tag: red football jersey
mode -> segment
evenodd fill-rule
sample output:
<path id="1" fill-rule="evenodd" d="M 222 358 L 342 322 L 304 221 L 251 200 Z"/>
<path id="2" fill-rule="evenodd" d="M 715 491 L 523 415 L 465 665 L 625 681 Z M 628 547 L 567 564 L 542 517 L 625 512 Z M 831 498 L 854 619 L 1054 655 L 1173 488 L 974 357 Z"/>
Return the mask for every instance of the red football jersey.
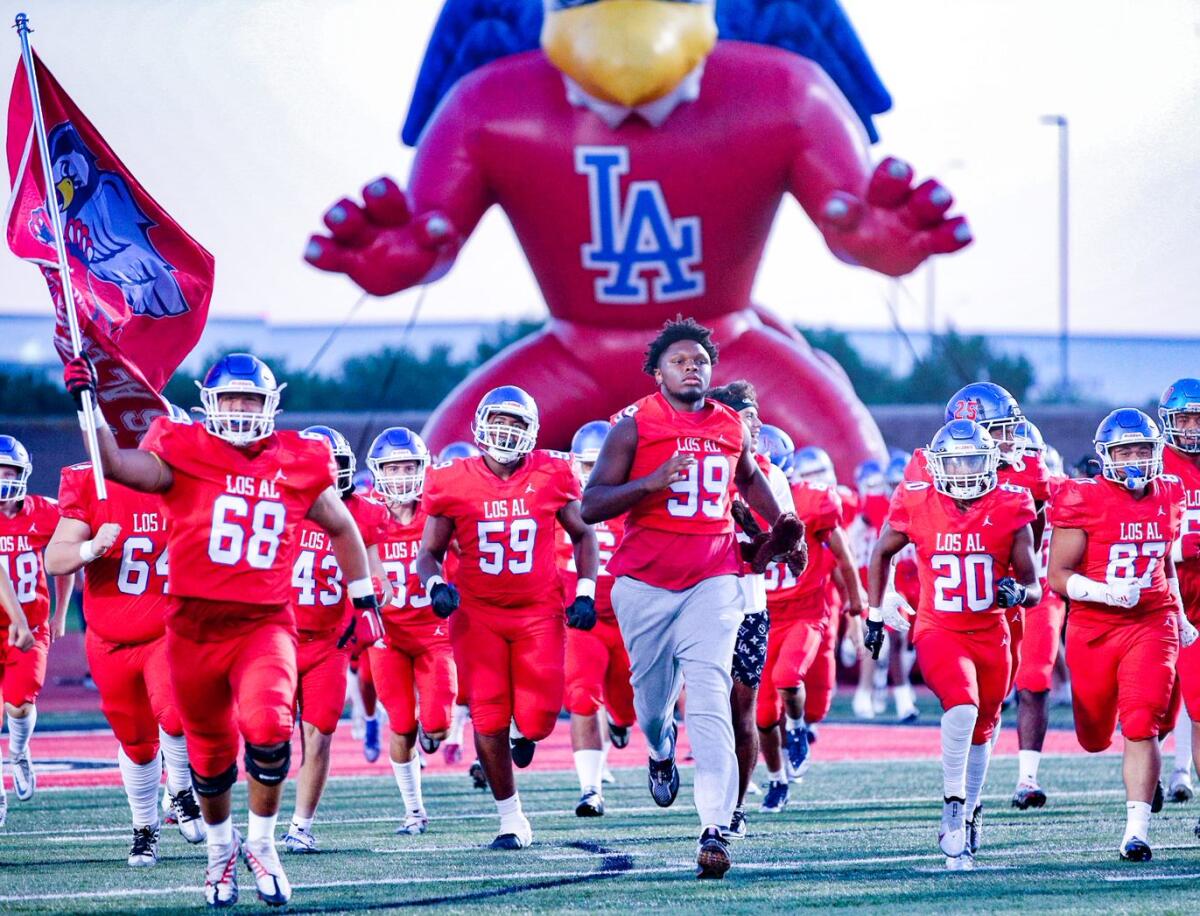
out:
<path id="1" fill-rule="evenodd" d="M 50 601 L 43 559 L 43 553 L 53 534 L 60 516 L 56 501 L 40 495 L 27 495 L 21 503 L 21 507 L 12 518 L 0 511 L 0 566 L 8 575 L 31 629 L 45 622 L 49 617 Z M 10 622 L 7 613 L 0 606 L 0 624 L 6 629 Z"/>
<path id="2" fill-rule="evenodd" d="M 154 421 L 139 447 L 158 455 L 174 472 L 174 483 L 162 496 L 169 522 L 169 592 L 174 596 L 257 605 L 288 604 L 298 527 L 320 494 L 334 483 L 335 467 L 330 447 L 324 438 L 283 430 L 246 448 L 237 448 L 205 430 L 202 424 L 179 423 L 162 416 Z"/>
<path id="3" fill-rule="evenodd" d="M 838 485 L 837 490 L 842 506 L 841 524 L 843 528 L 848 528 L 858 515 L 860 501 L 857 492 L 851 488 L 844 485 Z"/>
<path id="4" fill-rule="evenodd" d="M 1135 607 L 1127 609 L 1089 602 L 1072 600 L 1070 614 L 1111 621 L 1113 615 L 1136 616 L 1160 610 L 1175 603 L 1166 583 L 1164 558 L 1169 556 L 1172 544 L 1179 535 L 1184 507 L 1183 487 L 1178 478 L 1164 474 L 1151 482 L 1140 500 L 1123 486 L 1103 478 L 1068 479 L 1056 492 L 1051 511 L 1051 520 L 1054 527 L 1080 529 L 1087 534 L 1087 544 L 1082 565 L 1076 572 L 1099 582 L 1136 578 L 1142 581 L 1141 598 Z"/>
<path id="5" fill-rule="evenodd" d="M 1041 458 L 1035 454 L 1024 458 L 1023 468 L 1019 470 L 1002 462 L 998 468 L 998 482 L 1021 487 L 1029 490 L 1036 503 L 1044 503 L 1050 500 L 1050 475 Z M 932 483 L 932 476 L 927 464 L 924 449 L 917 449 L 905 469 L 904 480 Z"/>
<path id="6" fill-rule="evenodd" d="M 473 609 L 493 608 L 541 613 L 562 613 L 562 589 L 555 562 L 557 517 L 559 510 L 582 495 L 568 454 L 535 449 L 508 480 L 500 478 L 489 469 L 482 456 L 456 460 L 431 467 L 426 479 L 422 507 L 426 513 L 453 520 L 460 564 L 454 575 L 465 605 Z"/>
<path id="7" fill-rule="evenodd" d="M 940 493 L 925 481 L 908 481 L 896 489 L 887 521 L 892 528 L 905 534 L 917 550 L 920 596 L 917 607 L 918 626 L 936 626 L 962 631 L 980 627 L 981 617 L 1003 614 L 997 603 L 996 583 L 1008 573 L 1014 535 L 1036 517 L 1032 496 L 1023 488 L 1003 484 L 961 509 L 956 501 Z"/>
<path id="8" fill-rule="evenodd" d="M 107 500 L 97 500 L 91 463 L 84 463 L 62 469 L 60 478 L 59 505 L 61 516 L 87 523 L 94 537 L 104 523 L 117 523 L 121 528 L 117 540 L 106 555 L 84 566 L 83 609 L 88 627 L 109 643 L 138 644 L 152 641 L 163 634 L 169 600 L 166 589 L 168 572 L 167 520 L 161 496 L 137 491 L 113 481 L 107 481 Z"/>
<path id="9" fill-rule="evenodd" d="M 805 538 L 808 549 L 808 564 L 799 577 L 795 577 L 785 563 L 773 563 L 766 569 L 765 578 L 768 607 L 773 613 L 785 603 L 822 605 L 821 597 L 835 564 L 833 555 L 826 545 L 830 531 L 840 524 L 842 512 L 841 502 L 836 490 L 821 484 L 802 482 L 792 483 L 791 490 L 797 516 L 805 524 Z"/>
<path id="10" fill-rule="evenodd" d="M 613 519 L 602 521 L 592 526 L 598 542 L 599 563 L 596 583 L 595 604 L 599 619 L 615 621 L 615 615 L 612 608 L 611 593 L 615 580 L 608 568 L 608 564 L 621 541 L 624 530 L 624 515 Z M 565 597 L 568 603 L 574 598 L 578 576 L 574 554 L 574 544 L 565 529 L 560 529 L 557 560 Z"/>
<path id="11" fill-rule="evenodd" d="M 428 608 L 431 602 L 416 572 L 416 558 L 419 551 L 427 516 L 422 506 L 418 505 L 413 517 L 407 524 L 398 520 L 388 512 L 384 521 L 380 549 L 381 558 L 393 590 L 392 602 L 384 611 L 385 617 L 402 617 L 409 619 L 412 612 Z"/>
<path id="12" fill-rule="evenodd" d="M 292 569 L 291 603 L 299 631 L 307 633 L 324 633 L 345 626 L 351 603 L 345 592 L 344 578 L 333 549 L 331 539 L 323 528 L 306 519 L 299 524 L 298 544 Z M 353 517 L 367 547 L 381 543 L 388 511 L 379 503 L 357 494 L 352 494 L 342 501 Z"/>

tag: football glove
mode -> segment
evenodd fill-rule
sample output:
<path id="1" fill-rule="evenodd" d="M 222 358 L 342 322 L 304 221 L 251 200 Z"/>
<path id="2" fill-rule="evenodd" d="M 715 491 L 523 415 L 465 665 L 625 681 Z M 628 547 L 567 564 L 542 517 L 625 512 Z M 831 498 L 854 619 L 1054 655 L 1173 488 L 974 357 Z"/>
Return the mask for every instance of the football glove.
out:
<path id="1" fill-rule="evenodd" d="M 1023 605 L 1027 597 L 1027 588 L 1012 577 L 1003 577 L 997 584 L 998 603 L 1001 608 L 1011 608 Z"/>
<path id="2" fill-rule="evenodd" d="M 458 589 L 452 584 L 440 582 L 433 586 L 429 594 L 432 609 L 434 614 L 441 619 L 447 619 L 460 606 L 460 597 Z"/>
<path id="3" fill-rule="evenodd" d="M 798 576 L 802 574 L 807 565 L 808 559 L 807 545 L 804 539 L 805 529 L 803 522 L 792 512 L 781 513 L 751 562 L 752 571 L 762 574 L 772 562 L 782 562 L 786 564 L 793 575 Z"/>
<path id="4" fill-rule="evenodd" d="M 904 597 L 896 591 L 887 591 L 884 596 L 880 609 L 883 616 L 883 624 L 900 633 L 906 633 L 911 628 L 911 620 L 915 613 Z"/>
<path id="5" fill-rule="evenodd" d="M 1183 612 L 1179 612 L 1178 618 L 1179 630 L 1179 639 L 1181 648 L 1187 648 L 1193 645 L 1200 637 L 1200 632 L 1188 619 Z"/>
<path id="6" fill-rule="evenodd" d="M 867 619 L 866 624 L 866 634 L 864 638 L 864 648 L 871 653 L 873 659 L 878 660 L 881 651 L 884 643 L 884 622 Z"/>
<path id="7" fill-rule="evenodd" d="M 566 609 L 567 626 L 570 628 L 585 631 L 591 630 L 595 625 L 597 620 L 594 599 L 586 596 L 578 596 Z"/>
<path id="8" fill-rule="evenodd" d="M 83 409 L 82 396 L 85 391 L 90 391 L 95 401 L 97 383 L 95 369 L 89 357 L 85 354 L 69 360 L 64 367 L 64 381 L 66 389 L 71 395 L 79 410 Z"/>

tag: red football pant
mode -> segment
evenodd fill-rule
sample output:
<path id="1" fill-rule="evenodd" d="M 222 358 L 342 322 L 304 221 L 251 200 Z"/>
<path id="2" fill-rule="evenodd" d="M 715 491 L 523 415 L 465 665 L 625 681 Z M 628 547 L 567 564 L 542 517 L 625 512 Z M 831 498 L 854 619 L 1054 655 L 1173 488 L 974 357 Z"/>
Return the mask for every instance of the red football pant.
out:
<path id="1" fill-rule="evenodd" d="M 305 634 L 300 637 L 297 648 L 297 669 L 298 675 L 297 704 L 301 720 L 327 735 L 334 733 L 345 704 L 349 651 L 336 647 L 342 631 L 340 627 L 335 633 Z"/>
<path id="2" fill-rule="evenodd" d="M 176 738 L 183 733 L 169 671 L 165 636 L 142 644 L 124 645 L 108 642 L 89 629 L 85 638 L 86 654 L 90 670 L 100 695 L 101 709 L 115 736 L 130 760 L 137 764 L 146 764 L 154 760 L 159 750 L 159 728 Z"/>
<path id="3" fill-rule="evenodd" d="M 817 724 L 829 714 L 836 691 L 838 629 L 835 619 L 831 618 L 827 621 L 825 629 L 825 640 L 814 663 L 810 666 L 804 680 L 806 690 L 805 709 L 805 719 L 808 724 Z"/>
<path id="4" fill-rule="evenodd" d="M 426 733 L 441 733 L 450 727 L 450 708 L 458 688 L 458 679 L 445 621 L 414 621 L 411 625 L 399 624 L 389 620 L 386 625 L 386 648 L 373 647 L 369 650 L 371 668 L 380 700 L 387 711 L 391 729 L 396 734 L 410 734 L 417 729 L 418 718 Z"/>
<path id="5" fill-rule="evenodd" d="M 983 622 L 981 629 L 958 631 L 931 625 L 919 626 L 915 641 L 917 660 L 925 682 L 939 700 L 944 711 L 960 705 L 972 705 L 979 711 L 971 743 L 978 745 L 990 740 L 999 718 L 1002 702 L 1009 689 L 1012 659 L 1007 621 L 1003 615 L 991 615 L 991 621 Z"/>
<path id="6" fill-rule="evenodd" d="M 799 687 L 817 662 L 826 643 L 827 623 L 823 620 L 794 618 L 772 619 L 768 640 L 768 650 L 757 698 L 756 721 L 759 728 L 765 730 L 775 726 L 783 713 L 783 703 L 779 690 Z"/>
<path id="7" fill-rule="evenodd" d="M 1049 691 L 1053 685 L 1052 671 L 1061 645 L 1063 623 L 1067 614 L 1063 598 L 1047 590 L 1043 600 L 1035 607 L 1025 610 L 1023 637 L 1020 641 L 1015 681 L 1016 689 L 1037 693 Z"/>
<path id="8" fill-rule="evenodd" d="M 1018 672 L 1021 647 L 1025 634 L 1027 609 L 1019 606 L 1004 610 L 1009 629 L 1009 651 L 1010 657 L 1009 678 L 1005 695 L 1011 692 Z"/>
<path id="9" fill-rule="evenodd" d="M 240 732 L 247 744 L 269 747 L 289 741 L 293 730 L 297 683 L 297 636 L 289 614 L 280 614 L 258 622 L 251 628 L 228 639 L 201 643 L 167 628 L 167 656 L 178 707 L 188 745 L 190 764 L 199 776 L 210 779 L 220 776 L 236 763 Z"/>
<path id="10" fill-rule="evenodd" d="M 1126 740 L 1145 740 L 1158 737 L 1165 727 L 1172 691 L 1178 654 L 1178 635 L 1174 608 L 1149 613 L 1140 618 L 1124 619 L 1097 623 L 1072 616 L 1067 625 L 1066 657 L 1071 676 L 1075 729 L 1080 745 L 1089 752 L 1099 752 L 1109 747 L 1118 718 Z"/>
<path id="11" fill-rule="evenodd" d="M 535 741 L 543 739 L 552 732 L 563 700 L 565 651 L 564 622 L 561 611 L 550 615 L 506 615 L 504 611 L 482 611 L 461 609 L 451 617 L 451 639 L 460 655 L 470 660 L 466 670 L 467 688 L 473 726 L 480 734 L 491 735 L 506 732 L 513 718 L 524 736 Z"/>
<path id="12" fill-rule="evenodd" d="M 50 642 L 50 623 L 46 622 L 35 629 L 35 644 L 27 653 L 7 644 L 7 628 L 0 632 L 0 700 L 16 708 L 29 704 L 35 703 L 45 680 Z"/>
<path id="13" fill-rule="evenodd" d="M 632 726 L 636 719 L 631 682 L 630 663 L 616 619 L 599 619 L 591 631 L 571 629 L 566 630 L 566 651 L 565 674 L 566 687 L 565 706 L 573 714 L 583 716 L 595 715 L 603 704 L 614 724 L 624 727 Z"/>

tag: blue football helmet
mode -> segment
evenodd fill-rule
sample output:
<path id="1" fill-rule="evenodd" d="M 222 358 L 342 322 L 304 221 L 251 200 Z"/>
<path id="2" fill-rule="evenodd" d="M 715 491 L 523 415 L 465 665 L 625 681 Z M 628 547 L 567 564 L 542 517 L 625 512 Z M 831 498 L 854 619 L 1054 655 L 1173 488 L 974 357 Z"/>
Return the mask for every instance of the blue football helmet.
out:
<path id="1" fill-rule="evenodd" d="M 453 460 L 474 457 L 478 457 L 481 453 L 479 449 L 472 443 L 462 440 L 447 444 L 437 456 L 437 462 L 442 463 Z"/>
<path id="2" fill-rule="evenodd" d="M 17 470 L 17 476 L 9 478 L 0 477 L 0 502 L 17 501 L 23 500 L 27 496 L 28 484 L 32 471 L 32 464 L 28 451 L 22 443 L 11 435 L 0 435 L 0 467 L 11 467 Z"/>
<path id="3" fill-rule="evenodd" d="M 984 496 L 998 486 L 999 450 L 995 441 L 987 430 L 978 422 L 963 419 L 949 421 L 935 435 L 925 453 L 928 467 L 933 478 L 934 488 L 939 492 L 957 500 L 972 500 Z"/>
<path id="4" fill-rule="evenodd" d="M 533 451 L 536 445 L 539 426 L 537 405 L 529 394 L 517 386 L 501 386 L 485 393 L 476 410 L 472 430 L 476 444 L 499 464 L 511 464 Z M 521 421 L 520 425 L 496 421 L 497 416 L 514 418 Z"/>
<path id="5" fill-rule="evenodd" d="M 855 482 L 860 494 L 865 495 L 882 493 L 886 494 L 888 490 L 884 466 L 878 459 L 867 459 L 859 464 L 855 471 Z"/>
<path id="6" fill-rule="evenodd" d="M 354 478 L 357 468 L 356 458 L 348 440 L 342 433 L 326 425 L 315 425 L 303 429 L 303 433 L 320 436 L 329 442 L 337 467 L 336 487 L 340 495 L 345 497 L 354 491 Z"/>
<path id="7" fill-rule="evenodd" d="M 800 480 L 832 486 L 836 486 L 836 477 L 834 468 L 831 458 L 824 449 L 816 446 L 806 446 L 795 451 L 789 476 L 793 480 Z"/>
<path id="8" fill-rule="evenodd" d="M 795 445 L 789 434 L 779 427 L 764 423 L 759 431 L 757 453 L 767 457 L 770 462 L 777 467 L 784 469 L 795 453 Z"/>
<path id="9" fill-rule="evenodd" d="M 893 489 L 903 482 L 905 473 L 910 457 L 908 453 L 891 449 L 892 455 L 885 469 L 885 479 L 888 486 Z"/>
<path id="10" fill-rule="evenodd" d="M 1048 473 L 1051 477 L 1056 478 L 1064 476 L 1064 463 L 1061 455 L 1057 449 L 1052 446 L 1047 445 L 1044 454 L 1044 463 Z"/>
<path id="11" fill-rule="evenodd" d="M 274 431 L 275 417 L 279 409 L 280 394 L 287 385 L 277 383 L 274 373 L 263 361 L 252 355 L 243 353 L 231 353 L 218 360 L 199 383 L 201 403 L 205 414 L 205 427 L 211 433 L 236 446 L 244 446 L 270 436 Z M 220 407 L 221 395 L 247 393 L 262 396 L 262 406 L 257 410 L 228 410 Z"/>
<path id="12" fill-rule="evenodd" d="M 1179 451 L 1191 454 L 1200 453 L 1200 378 L 1183 378 L 1176 381 L 1164 391 L 1160 399 L 1158 413 L 1162 426 L 1162 431 L 1167 443 Z M 1181 415 L 1193 415 L 1191 422 L 1195 424 L 1185 428 L 1179 426 Z"/>
<path id="13" fill-rule="evenodd" d="M 1139 491 L 1163 472 L 1163 459 L 1164 439 L 1157 425 L 1147 414 L 1135 408 L 1120 408 L 1110 413 L 1099 425 L 1095 435 L 1094 444 L 1101 461 L 1101 473 L 1104 478 L 1123 485 L 1132 491 Z M 1112 450 L 1124 445 L 1136 445 L 1149 444 L 1148 454 L 1142 457 L 1117 459 L 1112 454 Z"/>
<path id="14" fill-rule="evenodd" d="M 589 422 L 576 431 L 571 444 L 571 452 L 576 472 L 583 486 L 586 486 L 592 469 L 599 456 L 601 449 L 611 427 L 607 421 L 598 420 Z"/>
<path id="15" fill-rule="evenodd" d="M 420 436 L 406 427 L 389 427 L 381 432 L 374 440 L 368 453 L 367 464 L 373 475 L 375 491 L 390 503 L 400 503 L 413 502 L 420 498 L 430 458 L 428 449 Z M 399 464 L 416 462 L 415 470 L 401 470 Z"/>
<path id="16" fill-rule="evenodd" d="M 1007 453 L 1002 449 L 1001 454 L 1002 460 L 1018 470 L 1023 470 L 1025 466 L 1025 460 L 1029 458 L 1043 458 L 1046 448 L 1044 439 L 1038 427 L 1027 418 L 1022 418 L 1012 427 L 1011 444 Z"/>

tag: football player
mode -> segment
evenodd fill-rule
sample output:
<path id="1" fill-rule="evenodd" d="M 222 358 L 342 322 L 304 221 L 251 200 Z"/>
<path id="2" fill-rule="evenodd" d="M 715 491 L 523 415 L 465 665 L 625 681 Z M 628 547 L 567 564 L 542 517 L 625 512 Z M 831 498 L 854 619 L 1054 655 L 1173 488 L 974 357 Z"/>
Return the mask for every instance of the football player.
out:
<path id="1" fill-rule="evenodd" d="M 1098 426 L 1094 444 L 1103 468 L 1101 477 L 1065 481 L 1056 492 L 1050 513 L 1054 530 L 1048 572 L 1050 586 L 1071 601 L 1067 624 L 1066 653 L 1072 679 L 1075 732 L 1082 747 L 1091 753 L 1108 749 L 1119 717 L 1123 739 L 1127 821 L 1120 849 L 1122 860 L 1150 861 L 1149 826 L 1152 809 L 1162 803 L 1156 799 L 1161 763 L 1158 737 L 1165 732 L 1180 645 L 1191 645 L 1198 634 L 1184 615 L 1171 547 L 1180 534 L 1184 496 L 1179 479 L 1163 473 L 1163 438 L 1153 420 L 1136 408 L 1124 408 L 1111 412 Z"/>
<path id="2" fill-rule="evenodd" d="M 157 864 L 160 828 L 158 791 L 165 763 L 171 814 L 188 843 L 203 843 L 206 831 L 192 787 L 186 744 L 167 665 L 165 627 L 167 612 L 167 523 L 161 497 L 109 483 L 105 501 L 98 500 L 90 462 L 62 469 L 58 496 L 61 518 L 46 552 L 47 571 L 58 576 L 84 570 L 83 609 L 87 624 L 85 645 L 89 668 L 100 696 L 102 711 L 119 743 L 118 763 L 133 822 L 133 842 L 126 862 L 135 868 Z"/>
<path id="3" fill-rule="evenodd" d="M 891 559 L 909 542 L 916 547 L 921 588 L 914 630 L 914 641 L 922 675 L 942 706 L 941 731 L 944 804 L 938 842 L 950 869 L 972 869 L 982 836 L 982 793 L 1001 704 L 1008 690 L 1011 664 L 1007 607 L 1035 605 L 1040 599 L 1031 526 L 1036 514 L 1029 491 L 998 481 L 999 448 L 986 430 L 971 420 L 951 420 L 935 435 L 924 455 L 934 483 L 907 481 L 897 490 L 870 562 L 867 648 L 876 653 L 882 645 L 884 623 L 903 634 L 910 626 L 896 599 L 884 597 Z"/>
<path id="4" fill-rule="evenodd" d="M 56 595 L 52 620 L 44 553 L 61 516 L 56 500 L 27 492 L 32 466 L 28 451 L 15 437 L 0 434 L 0 567 L 8 576 L 35 640 L 33 647 L 22 650 L 10 645 L 0 645 L 0 690 L 9 730 L 8 750 L 15 793 L 20 801 L 29 801 L 36 791 L 36 774 L 28 747 L 37 719 L 36 701 L 44 682 L 50 643 L 65 634 L 66 617 L 74 584 L 74 573 L 54 577 Z M 18 623 L 14 618 L 0 619 L 5 626 Z M 0 807 L 6 805 L 4 790 L 0 787 Z M 2 765 L 0 761 L 0 785 L 2 781 Z"/>
<path id="5" fill-rule="evenodd" d="M 582 794 L 574 810 L 578 817 L 596 817 L 604 814 L 602 785 L 606 754 L 601 716 L 605 716 L 612 745 L 622 749 L 628 744 L 630 728 L 635 720 L 629 661 L 610 601 L 613 579 L 606 566 L 620 542 L 624 522 L 620 517 L 595 524 L 599 555 L 595 602 L 598 622 L 591 630 L 569 629 L 567 633 L 565 706 L 571 715 L 571 735 L 574 760 Z M 580 485 L 585 487 L 611 425 L 604 421 L 594 421 L 581 426 L 572 439 L 571 454 Z M 574 592 L 577 575 L 573 546 L 565 531 L 560 539 L 559 564 L 566 595 Z"/>
<path id="6" fill-rule="evenodd" d="M 329 534 L 318 523 L 306 518 L 300 524 L 291 578 L 291 605 L 298 632 L 297 661 L 297 707 L 301 722 L 302 756 L 293 815 L 283 841 L 288 853 L 316 853 L 319 848 L 311 827 L 329 774 L 331 741 L 345 704 L 350 650 L 345 634 L 354 610 L 345 596 L 345 583 Z M 380 560 L 380 544 L 387 515 L 382 505 L 355 493 L 353 480 L 356 469 L 355 455 L 344 435 L 327 425 L 306 427 L 302 435 L 324 438 L 329 445 L 336 464 L 335 489 L 361 533 L 373 577 L 384 583 L 387 577 Z M 385 587 L 384 602 L 390 587 Z M 361 642 L 355 648 L 366 649 Z"/>
<path id="7" fill-rule="evenodd" d="M 0 636 L 0 656 L 7 667 L 9 657 L 18 652 L 28 652 L 36 645 L 36 638 L 30 629 L 21 604 L 5 569 L 0 566 L 0 625 L 4 626 L 4 631 Z M 0 770 L 0 829 L 5 826 L 7 815 L 7 797 L 3 782 L 3 774 Z"/>
<path id="8" fill-rule="evenodd" d="M 405 818 L 396 833 L 418 835 L 426 831 L 429 821 L 422 794 L 418 745 L 427 754 L 434 755 L 450 726 L 450 708 L 457 689 L 457 676 L 451 649 L 448 624 L 432 612 L 430 599 L 417 576 L 416 561 L 427 516 L 420 504 L 430 457 L 426 445 L 417 433 L 401 426 L 384 429 L 373 441 L 367 461 L 373 473 L 375 489 L 388 508 L 382 544 L 383 564 L 394 591 L 384 610 L 385 638 L 370 650 L 372 669 L 381 701 L 388 714 L 392 734 L 389 749 L 392 768 L 405 808 Z"/>
<path id="9" fill-rule="evenodd" d="M 847 530 L 859 570 L 860 581 L 865 584 L 869 559 L 886 516 L 891 493 L 886 480 L 884 465 L 878 459 L 868 459 L 855 468 L 855 490 L 857 509 L 854 520 Z M 852 711 L 857 718 L 872 719 L 885 710 L 887 697 L 887 662 L 894 639 L 892 634 L 885 634 L 885 644 L 878 661 L 868 655 L 860 659 L 857 685 L 852 700 Z"/>
<path id="10" fill-rule="evenodd" d="M 697 852 L 698 877 L 722 878 L 731 864 L 727 832 L 738 796 L 738 772 L 730 710 L 733 652 L 746 601 L 738 579 L 742 561 L 734 534 L 732 498 L 736 488 L 754 511 L 775 527 L 756 538 L 755 571 L 762 572 L 770 560 L 785 555 L 803 569 L 803 528 L 795 517 L 783 515 L 749 445 L 749 436 L 736 412 L 705 397 L 717 352 L 709 330 L 689 318 L 668 322 L 648 347 L 644 367 L 659 389 L 622 412 L 606 439 L 584 495 L 584 519 L 594 523 L 627 514 L 624 539 L 608 567 L 615 577 L 613 604 L 631 662 L 637 720 L 649 743 L 649 787 L 656 804 L 665 807 L 674 803 L 680 783 L 675 757 L 677 731 L 673 714 L 682 686 L 687 685 L 686 719 L 696 770 L 694 798 L 702 826 Z"/>
<path id="11" fill-rule="evenodd" d="M 206 902 L 212 907 L 233 905 L 238 897 L 236 866 L 240 852 L 253 874 L 260 898 L 272 905 L 286 905 L 292 892 L 274 846 L 279 802 L 290 764 L 297 682 L 297 627 L 287 602 L 300 522 L 307 517 L 326 529 L 358 614 L 359 636 L 369 642 L 383 634 L 362 536 L 334 486 L 336 468 L 326 439 L 274 428 L 282 388 L 270 369 L 254 356 L 237 352 L 219 359 L 199 385 L 204 423 L 182 423 L 165 416 L 156 418 L 137 449 L 120 448 L 97 405 L 94 414 L 105 477 L 142 492 L 161 493 L 168 523 L 168 590 L 173 598 L 167 617 L 167 662 L 188 746 L 194 784 L 207 830 Z M 249 797 L 249 830 L 244 844 L 231 819 L 231 789 L 237 778 L 238 733 L 244 738 Z M 84 390 L 95 392 L 95 371 L 85 356 L 67 362 L 64 380 L 78 403 Z"/>
<path id="12" fill-rule="evenodd" d="M 590 630 L 596 619 L 594 600 L 598 558 L 596 536 L 579 515 L 580 487 L 567 454 L 536 449 L 538 408 L 526 392 L 514 386 L 502 386 L 485 393 L 477 409 L 472 431 L 483 455 L 434 467 L 426 479 L 422 505 L 428 516 L 417 561 L 418 574 L 437 617 L 452 617 L 449 631 L 458 656 L 470 659 L 465 671 L 477 752 L 500 815 L 500 830 L 491 847 L 516 850 L 532 843 L 532 831 L 516 789 L 513 766 L 524 768 L 531 763 L 536 742 L 551 734 L 562 705 L 564 685 L 564 602 L 555 559 L 555 525 L 560 524 L 573 539 L 579 577 L 575 596 L 566 610 L 567 627 Z M 459 565 L 453 585 L 443 580 L 442 562 L 454 538 L 459 544 Z"/>

